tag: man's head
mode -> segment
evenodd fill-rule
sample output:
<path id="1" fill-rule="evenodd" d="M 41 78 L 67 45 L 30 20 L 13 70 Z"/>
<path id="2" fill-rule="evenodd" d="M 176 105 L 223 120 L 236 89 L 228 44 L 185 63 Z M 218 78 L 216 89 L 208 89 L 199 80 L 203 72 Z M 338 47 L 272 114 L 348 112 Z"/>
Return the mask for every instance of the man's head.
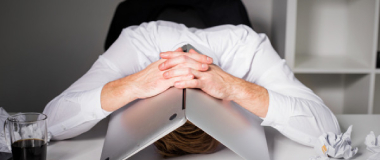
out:
<path id="1" fill-rule="evenodd" d="M 164 157 L 173 157 L 188 154 L 213 153 L 212 152 L 216 151 L 216 150 L 220 143 L 202 130 L 191 123 L 188 120 L 185 124 L 169 134 L 154 143 L 157 148 L 159 153 Z"/>

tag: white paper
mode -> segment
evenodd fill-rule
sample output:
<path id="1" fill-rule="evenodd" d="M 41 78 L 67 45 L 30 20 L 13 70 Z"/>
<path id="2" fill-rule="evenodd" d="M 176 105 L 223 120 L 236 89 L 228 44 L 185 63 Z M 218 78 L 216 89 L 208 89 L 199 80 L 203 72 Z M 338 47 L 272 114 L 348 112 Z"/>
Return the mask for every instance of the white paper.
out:
<path id="1" fill-rule="evenodd" d="M 367 147 L 366 146 L 367 150 L 368 150 L 374 153 L 380 153 L 380 134 L 376 139 L 376 137 L 373 131 L 371 131 L 370 134 L 367 135 L 365 139 L 365 142 L 364 142 Z"/>
<path id="2" fill-rule="evenodd" d="M 355 155 L 358 151 L 358 147 L 352 148 L 351 143 L 351 139 L 352 125 L 351 125 L 344 134 L 341 134 L 337 135 L 331 132 L 325 133 L 320 136 L 317 141 L 314 147 L 315 150 L 319 156 L 326 157 L 328 156 L 334 158 L 340 158 L 349 159 Z"/>
<path id="3" fill-rule="evenodd" d="M 8 147 L 6 140 L 5 142 L 5 137 L 6 135 L 8 139 L 9 138 L 8 131 L 7 127 L 6 129 L 6 133 L 4 133 L 4 123 L 7 118 L 8 118 L 9 114 L 1 107 L 0 108 L 0 128 L 1 126 L 0 131 L 1 129 L 0 134 L 0 152 L 5 152 L 10 153 L 11 151 L 9 145 Z"/>

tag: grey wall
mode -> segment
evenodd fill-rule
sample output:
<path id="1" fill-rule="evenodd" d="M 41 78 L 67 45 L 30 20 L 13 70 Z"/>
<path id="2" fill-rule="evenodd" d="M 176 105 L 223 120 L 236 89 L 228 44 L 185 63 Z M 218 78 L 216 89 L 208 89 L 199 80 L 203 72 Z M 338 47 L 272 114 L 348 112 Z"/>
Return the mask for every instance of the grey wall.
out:
<path id="1" fill-rule="evenodd" d="M 250 21 L 256 32 L 261 33 L 266 33 L 268 37 L 272 37 L 271 33 L 272 27 L 272 15 L 273 5 L 273 0 L 242 0 L 247 10 L 250 20 Z"/>
<path id="2" fill-rule="evenodd" d="M 0 107 L 4 107 L 9 112 L 28 112 L 30 111 L 41 112 L 47 103 L 52 99 L 59 94 L 88 70 L 99 55 L 103 53 L 103 47 L 106 35 L 115 9 L 120 0 L 69 0 L 61 1 L 39 0 L 31 1 L 0 1 Z M 247 9 L 252 23 L 256 31 L 267 33 L 270 37 L 272 10 L 272 0 L 243 0 Z"/>
<path id="3" fill-rule="evenodd" d="M 39 0 L 31 1 L 0 1 L 0 106 L 4 107 L 8 112 L 21 112 L 32 111 L 41 112 L 47 103 L 53 98 L 59 94 L 89 69 L 92 64 L 103 51 L 103 45 L 115 8 L 121 0 L 67 0 L 61 1 Z"/>

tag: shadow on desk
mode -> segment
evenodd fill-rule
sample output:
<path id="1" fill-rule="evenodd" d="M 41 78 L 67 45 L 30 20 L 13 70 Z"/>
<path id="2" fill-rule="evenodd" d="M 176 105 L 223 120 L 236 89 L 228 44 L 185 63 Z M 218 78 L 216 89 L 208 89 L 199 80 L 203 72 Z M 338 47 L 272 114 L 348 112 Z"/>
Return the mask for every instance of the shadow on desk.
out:
<path id="1" fill-rule="evenodd" d="M 267 144 L 269 153 L 270 159 L 273 159 L 273 155 L 274 141 L 275 136 L 278 131 L 271 127 L 264 127 L 264 132 L 265 130 Z"/>
<path id="2" fill-rule="evenodd" d="M 102 149 L 104 138 L 106 134 L 109 120 L 109 116 L 101 121 L 88 131 L 76 137 L 70 139 L 59 141 L 50 141 L 47 150 L 47 159 L 61 160 L 72 159 L 88 159 L 89 155 L 98 155 L 95 157 L 100 157 Z"/>
<path id="3" fill-rule="evenodd" d="M 102 121 L 89 131 L 75 138 L 68 140 L 51 142 L 48 147 L 47 159 L 60 160 L 64 160 L 68 159 L 73 160 L 94 159 L 98 159 L 100 158 L 108 124 L 109 119 L 104 119 Z M 352 139 L 352 146 L 360 148 L 356 156 L 351 159 L 356 160 L 368 160 L 366 159 L 374 154 L 365 149 L 364 139 L 370 131 L 374 131 L 376 135 L 380 134 L 380 126 L 378 122 L 380 122 L 380 115 L 336 115 L 342 131 L 346 131 L 349 126 L 353 124 L 353 129 L 351 137 Z M 266 138 L 271 160 L 281 160 L 288 159 L 293 160 L 304 159 L 308 159 L 316 154 L 313 148 L 299 144 L 287 138 L 276 130 L 270 127 L 265 127 Z M 211 159 L 226 160 L 242 160 L 239 156 L 227 148 L 225 147 L 218 152 L 207 155 L 190 155 L 169 159 L 172 160 L 207 160 Z M 151 145 L 147 148 L 133 156 L 134 157 L 138 158 L 137 154 L 143 156 L 143 152 L 154 152 L 155 147 Z"/>
<path id="4" fill-rule="evenodd" d="M 83 140 L 87 140 L 103 138 L 106 134 L 109 120 L 109 115 L 108 117 L 102 120 L 92 128 L 88 131 L 78 136 L 67 140 L 73 140 L 78 141 Z M 49 143 L 53 144 L 59 141 L 52 141 L 48 143 L 51 144 Z"/>

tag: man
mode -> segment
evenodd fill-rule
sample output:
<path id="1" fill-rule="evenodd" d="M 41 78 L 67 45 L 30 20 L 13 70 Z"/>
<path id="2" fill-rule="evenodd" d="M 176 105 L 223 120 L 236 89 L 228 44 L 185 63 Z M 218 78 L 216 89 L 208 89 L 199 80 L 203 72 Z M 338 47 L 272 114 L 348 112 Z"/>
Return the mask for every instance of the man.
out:
<path id="1" fill-rule="evenodd" d="M 199 88 L 213 97 L 221 99 L 232 100 L 259 117 L 263 119 L 262 125 L 273 127 L 289 138 L 299 143 L 312 147 L 317 137 L 326 132 L 340 133 L 340 128 L 334 115 L 324 104 L 322 100 L 296 79 L 284 60 L 279 57 L 264 34 L 258 34 L 245 25 L 224 25 L 201 30 L 170 22 L 158 21 L 129 27 L 124 30 L 116 41 L 95 63 L 87 73 L 47 105 L 44 112 L 49 118 L 49 130 L 52 134 L 52 138 L 57 140 L 70 138 L 87 131 L 107 115 L 134 100 L 146 98 L 159 94 L 172 86 L 179 88 Z M 188 53 L 184 53 L 178 48 L 189 43 L 205 55 L 200 54 L 193 50 Z"/>

